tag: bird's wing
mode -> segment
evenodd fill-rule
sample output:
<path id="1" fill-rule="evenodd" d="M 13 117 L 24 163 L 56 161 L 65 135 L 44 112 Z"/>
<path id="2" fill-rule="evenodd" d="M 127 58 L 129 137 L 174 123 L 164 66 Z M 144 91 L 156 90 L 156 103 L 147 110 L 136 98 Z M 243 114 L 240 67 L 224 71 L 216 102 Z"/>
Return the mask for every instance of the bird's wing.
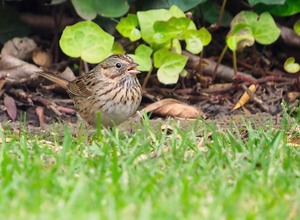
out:
<path id="1" fill-rule="evenodd" d="M 88 88 L 84 79 L 85 78 L 80 77 L 80 78 L 74 80 L 68 84 L 68 90 L 71 95 L 84 97 L 88 97 L 92 95 L 93 94 L 91 90 Z"/>

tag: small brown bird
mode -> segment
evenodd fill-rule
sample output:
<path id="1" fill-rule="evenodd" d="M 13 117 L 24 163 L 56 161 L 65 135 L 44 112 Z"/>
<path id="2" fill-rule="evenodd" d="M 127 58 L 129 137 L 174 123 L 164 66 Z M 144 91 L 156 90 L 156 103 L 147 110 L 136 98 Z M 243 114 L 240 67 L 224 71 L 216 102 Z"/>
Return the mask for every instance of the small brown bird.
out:
<path id="1" fill-rule="evenodd" d="M 66 89 L 71 98 L 73 99 L 75 106 L 81 117 L 94 127 L 97 125 L 97 112 L 100 112 L 100 116 L 102 125 L 108 127 L 119 124 L 126 120 L 135 113 L 142 99 L 142 89 L 136 75 L 139 71 L 135 69 L 137 65 L 131 57 L 124 55 L 112 55 L 100 63 L 92 70 L 86 74 L 77 78 L 70 82 L 58 76 L 54 75 L 50 72 L 44 71 L 37 73 L 40 75 L 57 84 Z"/>

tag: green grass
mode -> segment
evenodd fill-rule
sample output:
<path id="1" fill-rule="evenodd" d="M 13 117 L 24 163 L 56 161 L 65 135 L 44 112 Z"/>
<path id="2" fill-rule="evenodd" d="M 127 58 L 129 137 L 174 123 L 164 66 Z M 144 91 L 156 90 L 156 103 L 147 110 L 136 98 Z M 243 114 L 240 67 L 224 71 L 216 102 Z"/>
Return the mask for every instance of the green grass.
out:
<path id="1" fill-rule="evenodd" d="M 103 131 L 101 135 L 92 137 L 82 136 L 74 139 L 66 129 L 62 140 L 59 135 L 46 137 L 52 142 L 45 142 L 42 137 L 31 135 L 25 132 L 17 135 L 5 128 L 1 133 L 2 144 L 0 150 L 0 219 L 139 219 L 144 220 L 153 219 L 297 219 L 300 215 L 300 147 L 288 145 L 288 129 L 279 130 L 266 128 L 254 130 L 251 126 L 247 125 L 247 137 L 243 137 L 237 132 L 217 132 L 214 126 L 205 124 L 200 136 L 196 126 L 192 129 L 182 130 L 175 124 L 173 131 L 155 132 L 146 121 L 141 130 L 130 134 L 122 133 L 115 129 L 111 131 Z"/>

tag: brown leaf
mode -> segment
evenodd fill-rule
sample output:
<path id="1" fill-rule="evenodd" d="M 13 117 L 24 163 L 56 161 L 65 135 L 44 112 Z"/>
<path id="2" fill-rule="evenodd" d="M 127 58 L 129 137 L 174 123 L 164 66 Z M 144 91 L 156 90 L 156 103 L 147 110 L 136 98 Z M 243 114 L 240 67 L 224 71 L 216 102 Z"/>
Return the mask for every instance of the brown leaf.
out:
<path id="1" fill-rule="evenodd" d="M 6 42 L 3 47 L 0 54 L 4 56 L 9 55 L 22 60 L 27 60 L 31 58 L 32 54 L 32 53 L 37 47 L 37 46 L 33 39 L 32 39 L 26 37 L 22 38 L 14 38 Z"/>
<path id="2" fill-rule="evenodd" d="M 165 99 L 158 101 L 146 106 L 144 110 L 147 112 L 152 112 L 155 114 L 163 116 L 169 116 L 182 118 L 186 118 L 195 119 L 201 117 L 205 119 L 206 117 L 204 113 L 194 107 L 174 99 Z"/>
<path id="3" fill-rule="evenodd" d="M 6 110 L 10 118 L 14 121 L 16 119 L 17 113 L 17 109 L 15 101 L 13 98 L 7 95 L 5 95 L 4 100 L 4 104 L 6 108 Z"/>
<path id="4" fill-rule="evenodd" d="M 34 65 L 21 60 L 12 56 L 6 55 L 5 56 L 1 55 L 0 56 L 0 78 L 4 78 L 8 81 L 5 83 L 9 85 L 14 84 L 18 84 L 22 83 L 29 82 L 32 80 L 37 78 L 37 76 L 36 72 L 41 70 L 36 66 Z"/>
<path id="5" fill-rule="evenodd" d="M 250 97 L 247 91 L 245 91 L 236 104 L 233 108 L 232 111 L 233 111 L 245 105 L 250 99 Z M 248 90 L 253 93 L 256 91 L 257 86 L 253 84 L 249 86 Z"/>
<path id="6" fill-rule="evenodd" d="M 49 67 L 52 63 L 52 56 L 50 52 L 42 50 L 38 48 L 38 49 L 35 50 L 32 55 L 32 58 L 35 64 L 40 65 L 38 66 Z"/>

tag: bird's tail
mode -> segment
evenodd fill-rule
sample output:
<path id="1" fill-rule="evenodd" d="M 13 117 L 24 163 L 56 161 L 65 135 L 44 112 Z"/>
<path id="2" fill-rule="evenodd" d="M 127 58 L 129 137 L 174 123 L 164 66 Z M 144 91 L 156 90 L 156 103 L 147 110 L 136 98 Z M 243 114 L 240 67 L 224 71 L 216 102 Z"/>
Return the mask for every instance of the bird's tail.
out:
<path id="1" fill-rule="evenodd" d="M 67 86 L 69 83 L 69 81 L 53 74 L 52 72 L 45 70 L 37 72 L 37 74 L 57 84 L 63 88 L 67 90 L 68 89 Z"/>

